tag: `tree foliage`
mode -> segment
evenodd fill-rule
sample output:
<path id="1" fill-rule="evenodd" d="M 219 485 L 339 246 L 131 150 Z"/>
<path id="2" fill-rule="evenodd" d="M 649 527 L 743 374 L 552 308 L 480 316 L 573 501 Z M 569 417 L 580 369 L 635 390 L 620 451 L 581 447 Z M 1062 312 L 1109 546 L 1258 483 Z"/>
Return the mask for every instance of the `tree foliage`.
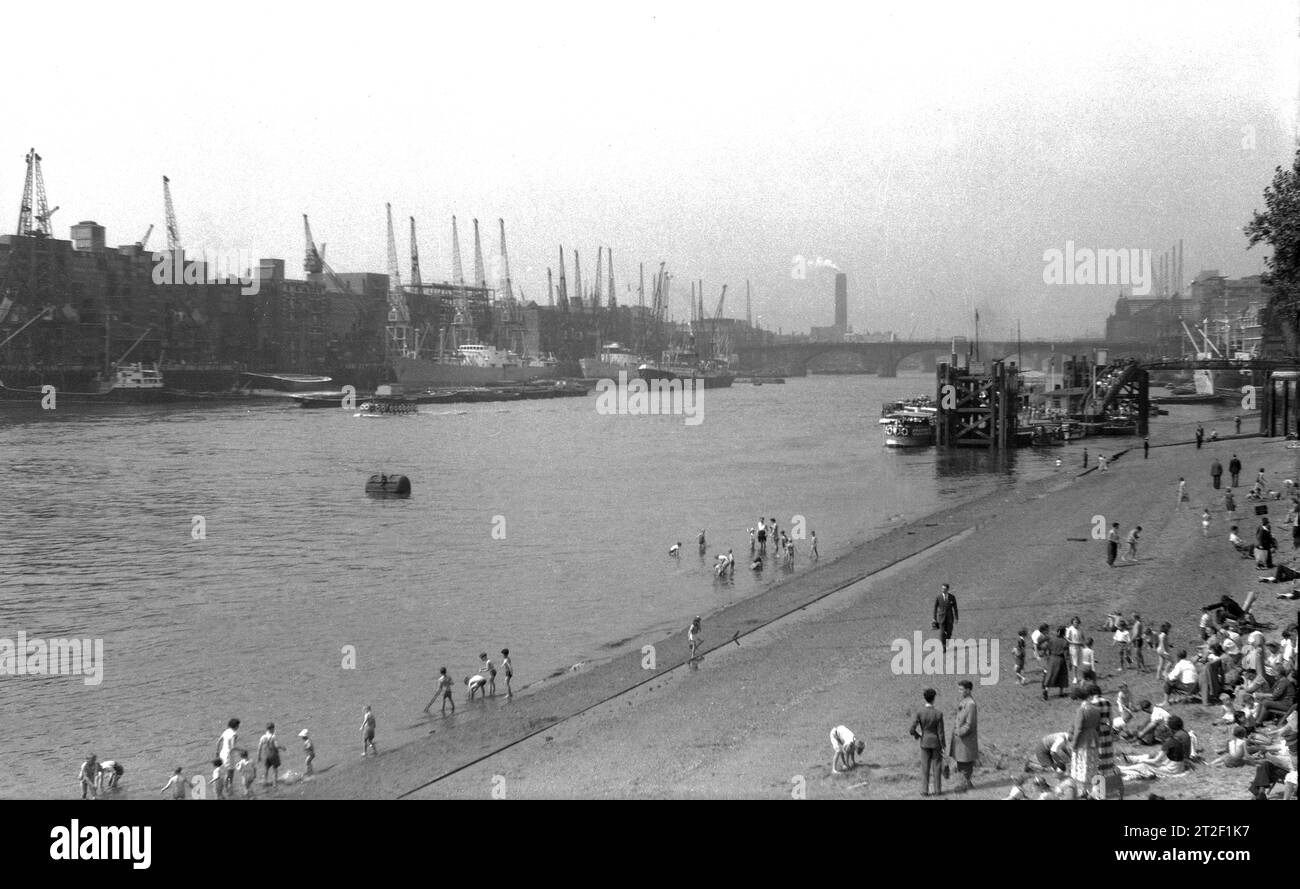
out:
<path id="1" fill-rule="evenodd" d="M 1264 191 L 1266 211 L 1256 211 L 1244 230 L 1248 238 L 1248 248 L 1264 243 L 1272 249 L 1272 254 L 1265 259 L 1265 272 L 1261 279 L 1272 288 L 1267 321 L 1271 322 L 1282 335 L 1290 355 L 1300 353 L 1300 151 L 1297 152 L 1292 168 L 1287 170 L 1277 166 L 1272 183 Z"/>

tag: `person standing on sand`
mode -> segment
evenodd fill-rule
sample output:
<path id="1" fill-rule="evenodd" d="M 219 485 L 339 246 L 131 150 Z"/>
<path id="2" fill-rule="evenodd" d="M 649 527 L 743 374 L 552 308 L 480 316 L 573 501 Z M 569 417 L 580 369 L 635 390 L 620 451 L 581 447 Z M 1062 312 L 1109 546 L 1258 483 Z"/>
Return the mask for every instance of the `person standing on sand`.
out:
<path id="1" fill-rule="evenodd" d="M 692 669 L 698 669 L 698 662 L 697 653 L 700 642 L 701 626 L 701 616 L 696 616 L 688 628 L 688 643 L 690 651 L 690 662 Z"/>
<path id="2" fill-rule="evenodd" d="M 513 694 L 511 686 L 511 682 L 513 675 L 513 670 L 508 649 L 501 649 L 502 658 L 501 669 L 506 678 L 507 698 L 512 698 Z M 729 561 L 731 565 L 732 572 L 734 573 L 734 557 L 729 554 Z"/>
<path id="3" fill-rule="evenodd" d="M 281 764 L 280 751 L 286 749 L 279 744 L 276 736 L 274 723 L 268 723 L 265 734 L 259 739 L 257 755 L 257 760 L 263 764 L 263 780 L 264 786 L 271 786 L 278 782 L 278 770 Z"/>
<path id="4" fill-rule="evenodd" d="M 1098 774 L 1100 730 L 1102 712 L 1097 701 L 1100 695 L 1100 690 L 1096 682 L 1088 682 L 1084 688 L 1085 699 L 1081 704 L 1076 714 L 1070 741 L 1072 750 L 1070 776 L 1084 794 L 1091 788 L 1093 776 Z"/>
<path id="5" fill-rule="evenodd" d="M 1107 564 L 1113 568 L 1118 554 L 1119 538 L 1119 522 L 1113 522 L 1107 536 Z"/>
<path id="6" fill-rule="evenodd" d="M 1273 569 L 1272 553 L 1277 548 L 1276 541 L 1272 533 L 1268 518 L 1264 517 L 1256 532 L 1255 556 L 1258 569 Z"/>
<path id="7" fill-rule="evenodd" d="M 1241 416 L 1234 416 L 1235 433 L 1240 435 L 1241 429 Z"/>
<path id="8" fill-rule="evenodd" d="M 363 735 L 363 758 L 367 757 L 367 752 L 372 751 L 377 757 L 377 749 L 375 742 L 376 721 L 370 706 L 366 704 L 363 715 L 363 722 L 360 730 Z"/>
<path id="9" fill-rule="evenodd" d="M 453 716 L 455 709 L 454 700 L 452 696 L 452 683 L 447 673 L 447 669 L 444 665 L 440 670 L 438 681 L 434 696 L 423 710 L 428 714 L 432 705 L 441 696 L 442 700 L 441 713 L 445 716 L 447 703 L 451 703 Z"/>
<path id="10" fill-rule="evenodd" d="M 1235 513 L 1235 499 L 1230 488 L 1224 492 L 1224 507 L 1226 512 L 1231 513 Z"/>
<path id="11" fill-rule="evenodd" d="M 1216 459 L 1212 462 L 1210 470 L 1212 479 L 1212 484 L 1214 489 L 1219 489 L 1221 486 L 1221 479 L 1223 472 L 1223 467 L 1219 461 Z"/>
<path id="12" fill-rule="evenodd" d="M 945 745 L 945 734 L 942 714 L 933 705 L 936 695 L 935 689 L 929 687 L 923 691 L 924 706 L 917 712 L 910 729 L 910 734 L 920 742 L 921 788 L 921 797 L 931 796 L 931 785 L 935 795 L 942 794 L 942 758 Z"/>
<path id="13" fill-rule="evenodd" d="M 1149 459 L 1149 451 L 1150 447 L 1149 442 L 1149 438 L 1145 437 L 1144 436 L 1143 443 L 1144 459 Z"/>
<path id="14" fill-rule="evenodd" d="M 971 680 L 960 680 L 958 684 L 960 698 L 956 715 L 956 724 L 950 740 L 950 755 L 956 762 L 957 770 L 963 781 L 957 788 L 957 792 L 965 792 L 973 788 L 972 776 L 974 767 L 979 757 L 977 717 L 977 706 L 972 696 L 973 684 Z"/>
<path id="15" fill-rule="evenodd" d="M 1088 450 L 1086 447 L 1083 450 L 1083 467 L 1085 470 L 1089 467 Z"/>
<path id="16" fill-rule="evenodd" d="M 1204 430 L 1202 425 L 1198 424 L 1195 435 L 1196 443 L 1196 447 L 1198 450 L 1202 448 L 1204 437 Z"/>
<path id="17" fill-rule="evenodd" d="M 816 531 L 811 531 L 810 534 L 811 539 L 810 542 L 810 557 L 814 559 L 819 559 Z"/>
<path id="18" fill-rule="evenodd" d="M 1183 503 L 1189 503 L 1189 497 L 1186 488 L 1186 483 L 1185 478 L 1180 477 L 1178 487 L 1178 499 L 1177 506 L 1181 507 Z"/>
<path id="19" fill-rule="evenodd" d="M 1231 487 L 1237 486 L 1239 482 L 1239 477 L 1242 467 L 1241 462 L 1236 454 L 1233 454 L 1229 462 L 1228 469 L 1231 479 Z"/>
<path id="20" fill-rule="evenodd" d="M 1139 525 L 1130 531 L 1126 538 L 1128 548 L 1123 560 L 1129 562 L 1137 562 L 1137 548 L 1142 527 Z"/>
<path id="21" fill-rule="evenodd" d="M 1044 701 L 1048 700 L 1048 688 L 1058 688 L 1058 697 L 1063 696 L 1064 692 L 1069 686 L 1069 673 L 1067 665 L 1069 646 L 1065 639 L 1066 627 L 1060 626 L 1057 630 L 1056 635 L 1048 639 L 1046 644 L 1047 652 L 1047 665 L 1043 674 L 1042 697 Z"/>
<path id="22" fill-rule="evenodd" d="M 1069 648 L 1069 663 L 1068 667 L 1070 684 L 1075 685 L 1081 681 L 1081 666 L 1082 660 L 1081 656 L 1084 640 L 1081 628 L 1081 619 L 1075 615 L 1066 630 L 1065 638 Z"/>
<path id="23" fill-rule="evenodd" d="M 1139 672 L 1144 672 L 1146 668 L 1144 656 L 1145 636 L 1145 628 L 1139 613 L 1134 612 L 1132 616 L 1131 631 L 1133 644 L 1134 662 L 1135 669 Z"/>
<path id="24" fill-rule="evenodd" d="M 947 642 L 951 637 L 955 623 L 958 619 L 958 609 L 955 596 L 951 594 L 949 584 L 945 583 L 935 601 L 933 612 L 932 628 L 940 630 L 941 634 L 941 646 L 946 654 Z"/>
<path id="25" fill-rule="evenodd" d="M 304 776 L 312 776 L 314 773 L 313 764 L 315 757 L 314 745 L 309 737 L 309 730 L 304 728 L 298 735 L 302 739 L 305 758 L 304 769 Z"/>

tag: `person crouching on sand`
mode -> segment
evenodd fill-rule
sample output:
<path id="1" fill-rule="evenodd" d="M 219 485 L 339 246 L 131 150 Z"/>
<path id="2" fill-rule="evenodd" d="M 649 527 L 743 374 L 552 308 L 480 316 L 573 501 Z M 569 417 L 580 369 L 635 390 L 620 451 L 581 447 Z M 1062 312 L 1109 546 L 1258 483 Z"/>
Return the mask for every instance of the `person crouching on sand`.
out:
<path id="1" fill-rule="evenodd" d="M 487 683 L 487 677 L 481 674 L 476 674 L 471 677 L 465 677 L 464 682 L 468 690 L 468 700 L 473 702 L 476 692 L 483 691 L 483 698 L 486 699 L 486 691 L 484 690 Z"/>
<path id="2" fill-rule="evenodd" d="M 836 765 L 842 761 L 846 771 L 856 767 L 856 757 L 862 754 L 865 748 L 865 744 L 861 739 L 856 739 L 854 735 L 847 727 L 840 725 L 831 730 L 830 737 L 834 753 L 832 764 L 832 773 L 837 775 L 838 771 Z"/>

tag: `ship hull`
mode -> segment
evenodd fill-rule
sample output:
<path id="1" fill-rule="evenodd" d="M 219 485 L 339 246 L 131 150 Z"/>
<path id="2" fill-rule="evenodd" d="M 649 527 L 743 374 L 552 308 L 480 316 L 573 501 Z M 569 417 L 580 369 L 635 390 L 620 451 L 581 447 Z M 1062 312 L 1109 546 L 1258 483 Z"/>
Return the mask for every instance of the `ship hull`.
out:
<path id="1" fill-rule="evenodd" d="M 630 377 L 636 377 L 639 364 L 622 364 L 590 358 L 579 359 L 579 364 L 583 378 L 591 380 L 608 379 L 615 380 L 619 379 L 619 373 L 624 372 Z"/>
<path id="2" fill-rule="evenodd" d="M 684 381 L 691 380 L 702 380 L 705 389 L 731 387 L 735 377 L 730 373 L 719 371 L 701 371 L 690 368 L 683 368 L 643 366 L 636 371 L 642 379 L 648 382 L 656 379 L 669 380 L 680 379 Z"/>
<path id="3" fill-rule="evenodd" d="M 560 377 L 560 368 L 553 366 L 502 366 L 486 367 L 438 362 L 425 359 L 399 357 L 394 360 L 394 369 L 398 382 L 407 390 L 419 390 L 433 388 L 465 386 L 480 386 L 502 382 L 525 382 L 533 380 L 556 379 Z"/>
<path id="4" fill-rule="evenodd" d="M 55 385 L 53 391 L 56 409 L 59 405 L 68 404 L 88 405 L 93 404 L 146 404 L 167 403 L 179 400 L 175 394 L 159 388 L 136 389 L 130 388 L 114 388 L 104 392 L 79 391 L 62 389 Z M 32 389 L 11 387 L 0 384 L 0 403 L 41 405 L 48 393 L 39 388 Z"/>

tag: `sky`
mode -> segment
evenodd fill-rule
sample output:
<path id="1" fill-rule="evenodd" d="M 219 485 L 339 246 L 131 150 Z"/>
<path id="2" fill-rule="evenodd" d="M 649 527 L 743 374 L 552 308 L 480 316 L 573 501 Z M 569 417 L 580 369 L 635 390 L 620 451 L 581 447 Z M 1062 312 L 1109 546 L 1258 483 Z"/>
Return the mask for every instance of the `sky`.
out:
<path id="1" fill-rule="evenodd" d="M 581 254 L 584 283 L 593 282 L 597 246 L 612 248 L 621 300 L 635 299 L 636 263 L 674 274 L 670 313 L 687 316 L 689 281 L 702 280 L 709 314 L 727 283 L 726 315 L 743 317 L 746 280 L 761 325 L 790 332 L 833 323 L 833 269 L 849 276 L 849 322 L 856 331 L 887 330 L 917 338 L 968 333 L 975 309 L 985 337 L 1020 326 L 1025 338 L 1099 335 L 1122 284 L 1046 284 L 1044 253 L 1068 248 L 1164 250 L 1183 239 L 1186 279 L 1205 268 L 1236 277 L 1262 272 L 1264 254 L 1240 233 L 1277 168 L 1293 161 L 1300 99 L 1300 0 L 1126 4 L 816 3 L 420 4 L 374 1 L 364 4 L 210 4 L 151 12 L 106 3 L 5 8 L 6 66 L 12 73 L 0 125 L 0 231 L 14 230 L 29 146 L 41 153 L 56 237 L 81 219 L 106 225 L 110 244 L 136 242 L 153 223 L 152 248 L 165 247 L 162 175 L 169 175 L 184 246 L 284 258 L 291 274 L 301 275 L 304 212 L 336 271 L 387 271 L 385 203 L 392 203 L 402 276 L 409 276 L 409 217 L 415 217 L 424 280 L 451 276 L 451 215 L 458 216 L 466 274 L 473 270 L 472 218 L 479 218 L 489 271 L 505 218 L 512 280 L 528 299 L 546 302 L 546 269 Z"/>

